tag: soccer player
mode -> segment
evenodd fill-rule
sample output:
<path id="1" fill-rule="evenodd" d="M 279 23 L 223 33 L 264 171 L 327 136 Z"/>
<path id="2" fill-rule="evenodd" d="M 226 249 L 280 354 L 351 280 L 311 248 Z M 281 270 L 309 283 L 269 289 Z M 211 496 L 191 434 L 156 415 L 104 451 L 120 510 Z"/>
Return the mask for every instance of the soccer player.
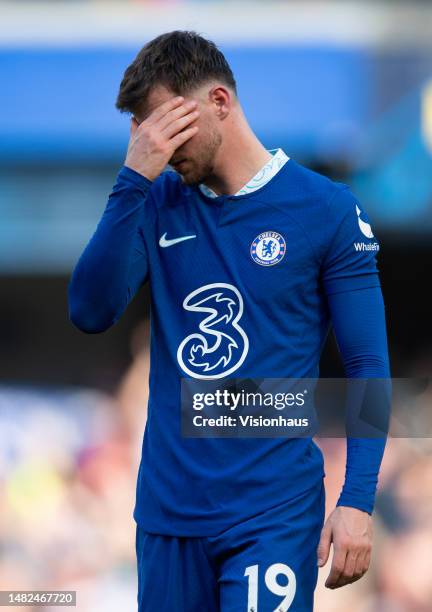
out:
<path id="1" fill-rule="evenodd" d="M 77 264 L 69 285 L 69 315 L 75 326 L 88 333 L 101 333 L 117 321 L 139 288 L 148 281 L 151 289 L 151 343 L 150 394 L 135 508 L 139 611 L 231 612 L 312 611 L 318 568 L 326 563 L 333 543 L 332 565 L 325 585 L 334 589 L 357 580 L 367 571 L 370 562 L 374 497 L 385 440 L 347 437 L 346 479 L 336 507 L 324 523 L 323 456 L 311 438 L 191 438 L 180 435 L 180 379 L 317 377 L 320 353 L 332 322 L 348 378 L 389 377 L 384 309 L 375 257 L 378 246 L 364 211 L 347 186 L 334 182 L 300 165 L 280 148 L 268 151 L 253 133 L 242 111 L 232 71 L 218 47 L 194 32 L 176 31 L 159 36 L 144 46 L 123 76 L 116 107 L 132 114 L 129 148 L 101 220 Z"/>

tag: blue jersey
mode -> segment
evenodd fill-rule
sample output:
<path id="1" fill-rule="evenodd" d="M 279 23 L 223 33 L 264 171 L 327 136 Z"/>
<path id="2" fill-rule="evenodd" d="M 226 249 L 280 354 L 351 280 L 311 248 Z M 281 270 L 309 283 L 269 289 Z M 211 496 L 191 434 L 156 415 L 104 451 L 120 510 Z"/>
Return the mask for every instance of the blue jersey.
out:
<path id="1" fill-rule="evenodd" d="M 347 187 L 311 171 L 290 159 L 269 182 L 259 189 L 245 195 L 209 197 L 196 186 L 185 186 L 177 172 L 165 172 L 153 182 L 127 167 L 122 168 L 100 224 L 76 268 L 70 287 L 71 318 L 82 330 L 90 332 L 102 331 L 115 322 L 143 282 L 151 283 L 151 351 L 148 414 L 138 478 L 134 518 L 147 532 L 171 535 L 209 536 L 284 502 L 317 485 L 324 475 L 322 453 L 311 439 L 259 438 L 241 439 L 211 438 L 192 439 L 181 436 L 180 391 L 182 377 L 201 379 L 268 377 L 318 377 L 320 355 L 330 326 L 329 302 L 338 295 L 361 291 L 380 292 L 375 257 L 378 245 L 363 209 Z M 382 448 L 376 465 L 367 470 L 368 492 L 346 483 L 344 503 L 370 510 L 373 496 Z M 91 260 L 105 231 L 105 248 L 96 279 Z M 388 376 L 385 357 L 381 368 L 366 375 Z M 381 353 L 385 350 L 385 330 L 378 333 Z M 105 296 L 103 309 L 98 311 L 101 294 Z"/>

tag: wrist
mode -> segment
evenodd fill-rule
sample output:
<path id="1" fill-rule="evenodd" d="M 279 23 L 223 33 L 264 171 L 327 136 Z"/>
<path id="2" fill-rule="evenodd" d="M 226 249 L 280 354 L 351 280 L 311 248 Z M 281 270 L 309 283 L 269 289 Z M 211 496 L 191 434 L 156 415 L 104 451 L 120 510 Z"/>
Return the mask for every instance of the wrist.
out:
<path id="1" fill-rule="evenodd" d="M 141 164 L 136 160 L 135 161 L 127 157 L 125 158 L 124 165 L 128 168 L 139 174 L 150 181 L 154 181 L 158 177 L 160 173 L 156 173 L 149 169 L 143 168 Z"/>
<path id="2" fill-rule="evenodd" d="M 138 166 L 130 162 L 126 159 L 123 166 L 131 170 L 137 174 L 138 174 L 148 180 L 151 181 L 155 180 L 156 177 L 157 179 L 157 175 L 154 176 L 151 172 L 148 171 L 138 167 Z"/>
<path id="3" fill-rule="evenodd" d="M 370 513 L 363 509 L 358 507 L 346 504 L 338 504 L 337 506 L 336 504 L 336 509 L 353 510 L 360 512 L 364 514 L 370 515 Z"/>
<path id="4" fill-rule="evenodd" d="M 119 173 L 118 177 L 124 181 L 133 184 L 133 186 L 138 187 L 146 192 L 152 184 L 152 180 L 129 166 L 125 164 L 122 167 Z"/>
<path id="5" fill-rule="evenodd" d="M 335 507 L 344 507 L 356 509 L 366 513 L 372 515 L 374 503 L 368 500 L 355 498 L 349 498 L 341 495 Z"/>

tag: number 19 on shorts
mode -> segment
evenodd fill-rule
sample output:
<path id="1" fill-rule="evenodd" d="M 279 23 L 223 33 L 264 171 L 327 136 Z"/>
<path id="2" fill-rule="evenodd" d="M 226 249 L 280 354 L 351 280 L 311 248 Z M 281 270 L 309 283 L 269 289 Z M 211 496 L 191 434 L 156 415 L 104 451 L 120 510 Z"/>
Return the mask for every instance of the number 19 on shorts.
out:
<path id="1" fill-rule="evenodd" d="M 283 598 L 273 612 L 284 612 L 288 611 L 296 593 L 296 578 L 292 569 L 287 565 L 280 563 L 275 563 L 267 568 L 264 578 L 266 587 L 270 592 Z M 248 577 L 248 597 L 247 612 L 258 612 L 258 587 L 259 565 L 253 565 L 246 568 L 244 575 Z M 284 576 L 286 584 L 280 584 L 278 580 L 278 576 Z"/>

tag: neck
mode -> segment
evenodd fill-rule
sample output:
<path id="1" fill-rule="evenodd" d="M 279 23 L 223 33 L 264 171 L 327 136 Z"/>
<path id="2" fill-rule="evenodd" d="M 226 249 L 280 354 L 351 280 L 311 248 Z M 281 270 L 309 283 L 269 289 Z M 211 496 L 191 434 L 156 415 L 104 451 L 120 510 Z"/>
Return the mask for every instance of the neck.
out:
<path id="1" fill-rule="evenodd" d="M 255 135 L 247 123 L 244 117 L 240 116 L 235 118 L 227 128 L 226 135 L 216 156 L 213 173 L 205 181 L 206 186 L 213 190 L 217 195 L 233 195 L 243 187 L 272 157 Z"/>

